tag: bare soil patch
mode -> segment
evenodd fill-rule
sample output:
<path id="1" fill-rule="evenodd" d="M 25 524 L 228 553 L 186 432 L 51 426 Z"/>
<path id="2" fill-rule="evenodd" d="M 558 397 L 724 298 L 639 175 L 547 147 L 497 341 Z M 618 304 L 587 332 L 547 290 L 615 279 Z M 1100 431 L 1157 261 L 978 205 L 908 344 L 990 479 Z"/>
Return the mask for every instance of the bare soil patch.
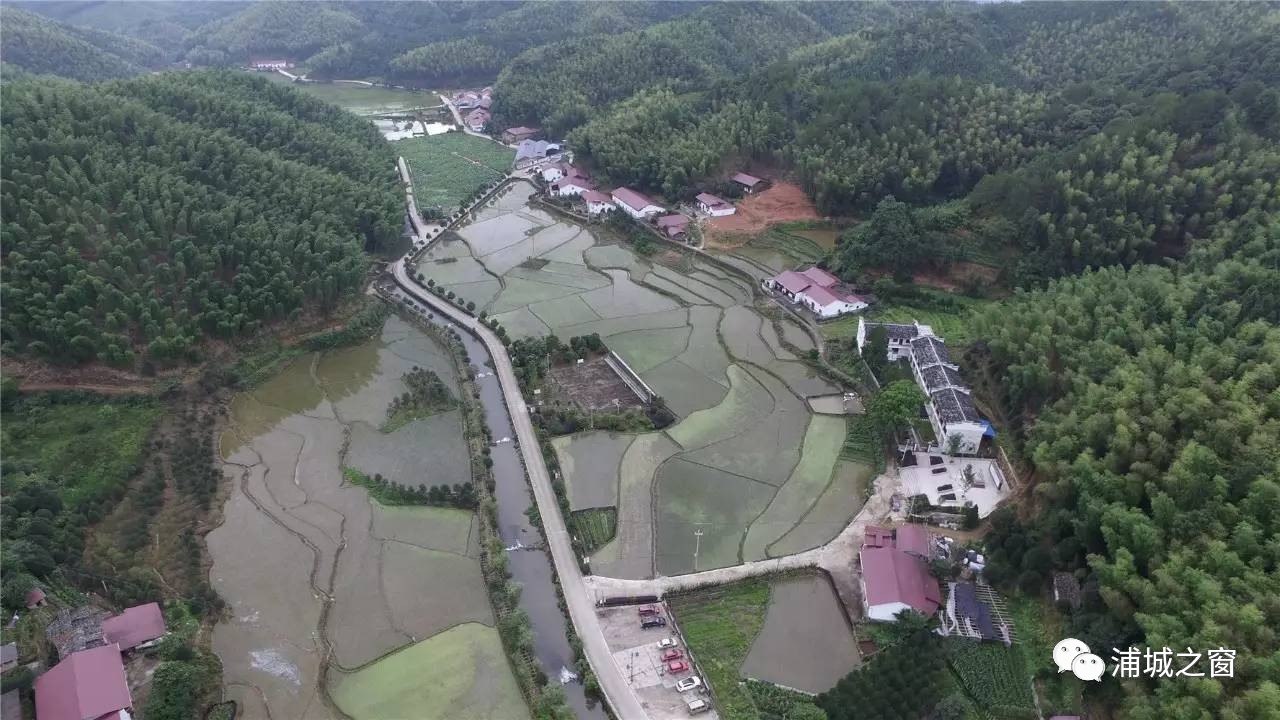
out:
<path id="1" fill-rule="evenodd" d="M 603 355 L 577 364 L 564 365 L 551 368 L 548 372 L 553 399 L 574 404 L 584 410 L 594 411 L 637 408 L 641 408 L 645 405 L 623 380 L 607 363 Z"/>
<path id="2" fill-rule="evenodd" d="M 706 244 L 712 249 L 733 249 L 745 243 L 748 236 L 758 234 L 774 224 L 793 221 L 815 220 L 820 217 L 814 204 L 799 186 L 789 182 L 777 181 L 772 187 L 756 195 L 747 197 L 737 203 L 737 212 L 732 216 L 709 219 L 704 234 Z"/>
<path id="3" fill-rule="evenodd" d="M 998 268 L 971 262 L 956 262 L 945 273 L 929 272 L 918 272 L 913 277 L 914 283 L 953 292 L 960 290 L 964 283 L 972 279 L 979 281 L 982 285 L 987 286 L 994 284 L 999 274 Z"/>

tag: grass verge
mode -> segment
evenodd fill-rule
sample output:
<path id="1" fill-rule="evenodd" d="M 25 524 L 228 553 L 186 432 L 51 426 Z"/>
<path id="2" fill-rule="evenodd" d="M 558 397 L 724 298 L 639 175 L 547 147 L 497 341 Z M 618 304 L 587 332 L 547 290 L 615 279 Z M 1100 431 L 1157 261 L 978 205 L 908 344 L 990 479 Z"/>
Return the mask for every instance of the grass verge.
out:
<path id="1" fill-rule="evenodd" d="M 750 694 L 741 682 L 739 670 L 763 624 L 771 592 L 767 580 L 754 579 L 731 585 L 699 590 L 668 598 L 669 604 L 689 649 L 714 693 L 720 717 L 726 720 L 746 720 L 758 718 L 759 714 Z"/>
<path id="2" fill-rule="evenodd" d="M 569 526 L 570 532 L 580 543 L 581 552 L 589 556 L 613 539 L 616 532 L 617 518 L 617 507 L 608 507 L 606 508 L 593 508 L 573 512 L 569 517 Z"/>

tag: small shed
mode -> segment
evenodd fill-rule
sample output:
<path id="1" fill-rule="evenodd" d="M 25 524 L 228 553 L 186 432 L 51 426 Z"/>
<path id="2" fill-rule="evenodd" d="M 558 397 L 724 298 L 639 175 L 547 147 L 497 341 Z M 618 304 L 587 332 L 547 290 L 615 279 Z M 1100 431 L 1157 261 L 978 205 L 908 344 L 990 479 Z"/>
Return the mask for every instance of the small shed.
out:
<path id="1" fill-rule="evenodd" d="M 101 623 L 105 642 L 118 644 L 122 651 L 127 651 L 160 638 L 167 632 L 163 613 L 158 603 L 154 602 L 128 608 L 118 615 L 108 618 Z"/>
<path id="2" fill-rule="evenodd" d="M 769 185 L 768 181 L 742 172 L 735 174 L 730 178 L 732 182 L 739 186 L 745 194 L 750 194 L 767 189 Z"/>

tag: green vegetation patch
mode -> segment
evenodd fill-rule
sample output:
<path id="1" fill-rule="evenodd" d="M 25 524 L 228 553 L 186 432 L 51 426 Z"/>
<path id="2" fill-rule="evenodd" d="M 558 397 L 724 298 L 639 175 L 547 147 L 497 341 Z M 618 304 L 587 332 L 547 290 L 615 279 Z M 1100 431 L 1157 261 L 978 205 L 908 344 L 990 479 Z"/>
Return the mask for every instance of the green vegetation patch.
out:
<path id="1" fill-rule="evenodd" d="M 43 475 L 55 481 L 55 489 L 65 504 L 72 506 L 102 502 L 121 492 L 128 479 L 138 470 L 146 442 L 162 413 L 162 405 L 150 398 L 135 398 L 124 400 L 105 400 L 94 395 L 75 393 L 52 393 L 25 396 L 1 417 L 6 475 L 23 470 Z"/>
<path id="2" fill-rule="evenodd" d="M 333 692 L 334 700 L 343 711 L 357 720 L 418 717 L 464 717 L 479 720 L 513 720 L 530 716 L 511 672 L 496 629 L 476 623 L 466 623 L 452 628 L 386 657 L 343 679 Z"/>
<path id="3" fill-rule="evenodd" d="M 510 170 L 514 157 L 514 151 L 491 141 L 455 132 L 440 135 L 402 139 L 392 143 L 394 150 L 408 162 L 412 174 L 415 197 L 420 209 L 439 208 L 447 213 L 454 211 L 470 196 L 485 184 L 498 180 Z"/>
<path id="4" fill-rule="evenodd" d="M 569 519 L 569 528 L 572 535 L 578 538 L 584 553 L 588 555 L 593 554 L 613 539 L 617 529 L 617 507 L 608 507 L 606 508 L 595 508 L 573 512 Z"/>
<path id="5" fill-rule="evenodd" d="M 951 638 L 948 644 L 949 663 L 966 691 L 977 703 L 998 718 L 1013 718 L 1034 717 L 1035 706 L 1023 651 L 1019 645 L 1008 647 L 995 643 L 982 643 L 967 639 Z"/>
<path id="6" fill-rule="evenodd" d="M 771 592 L 769 585 L 765 580 L 754 579 L 745 582 L 669 597 L 668 602 L 691 654 L 701 668 L 715 696 L 720 717 L 726 720 L 741 720 L 757 718 L 758 714 L 750 695 L 740 683 L 739 670 L 764 622 Z"/>
<path id="7" fill-rule="evenodd" d="M 884 445 L 881 433 L 877 430 L 873 421 L 865 414 L 850 419 L 844 445 L 841 451 L 841 458 L 865 464 L 875 469 L 876 473 L 882 472 L 886 464 Z"/>

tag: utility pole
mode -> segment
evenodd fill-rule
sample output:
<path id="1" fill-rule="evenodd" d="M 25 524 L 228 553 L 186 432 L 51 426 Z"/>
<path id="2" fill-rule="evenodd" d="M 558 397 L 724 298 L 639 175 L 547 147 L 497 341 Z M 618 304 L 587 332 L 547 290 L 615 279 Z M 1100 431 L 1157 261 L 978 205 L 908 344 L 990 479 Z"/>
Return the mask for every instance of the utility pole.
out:
<path id="1" fill-rule="evenodd" d="M 696 573 L 698 569 L 698 557 L 700 549 L 700 540 L 704 533 L 701 527 L 701 525 L 706 523 L 696 523 L 694 532 L 693 533 L 695 537 L 695 549 L 693 555 L 693 569 Z"/>

